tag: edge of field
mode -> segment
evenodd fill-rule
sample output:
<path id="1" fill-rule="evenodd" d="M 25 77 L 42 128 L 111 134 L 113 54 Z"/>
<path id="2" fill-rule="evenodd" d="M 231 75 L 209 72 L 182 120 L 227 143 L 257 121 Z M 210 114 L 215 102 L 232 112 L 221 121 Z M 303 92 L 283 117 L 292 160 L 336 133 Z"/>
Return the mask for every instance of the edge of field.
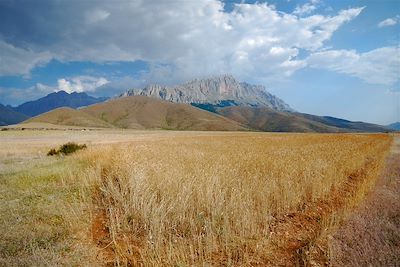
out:
<path id="1" fill-rule="evenodd" d="M 379 178 L 374 189 L 367 196 L 361 205 L 354 210 L 354 211 L 329 238 L 329 249 L 332 266 L 397 266 L 400 261 L 400 153 L 400 136 L 398 133 L 394 138 L 391 152 L 387 158 L 385 168 Z"/>

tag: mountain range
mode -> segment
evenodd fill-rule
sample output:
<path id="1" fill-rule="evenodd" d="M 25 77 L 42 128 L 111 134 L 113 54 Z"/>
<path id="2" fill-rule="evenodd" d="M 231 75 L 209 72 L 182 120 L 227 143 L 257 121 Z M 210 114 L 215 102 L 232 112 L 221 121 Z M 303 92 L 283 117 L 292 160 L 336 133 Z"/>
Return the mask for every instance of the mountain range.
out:
<path id="1" fill-rule="evenodd" d="M 400 122 L 396 122 L 391 124 L 390 124 L 386 126 L 388 128 L 393 130 L 400 131 Z"/>
<path id="2" fill-rule="evenodd" d="M 73 93 L 69 94 L 63 91 L 50 94 L 40 99 L 23 104 L 15 108 L 6 107 L 8 114 L 16 117 L 15 123 L 35 115 L 24 123 L 44 123 L 82 127 L 148 129 L 197 130 L 247 130 L 285 132 L 385 132 L 390 130 L 382 126 L 368 123 L 350 121 L 327 116 L 318 116 L 296 112 L 282 100 L 266 91 L 264 87 L 237 81 L 232 75 L 223 75 L 205 79 L 196 79 L 185 84 L 172 87 L 157 85 L 150 85 L 141 89 L 130 89 L 114 99 L 95 98 L 83 93 Z M 14 122 L 4 120 L 3 124 L 11 124 Z"/>
<path id="3" fill-rule="evenodd" d="M 74 92 L 70 94 L 64 91 L 60 91 L 51 93 L 44 97 L 34 101 L 30 101 L 22 104 L 12 109 L 23 114 L 30 117 L 38 115 L 56 108 L 62 107 L 66 107 L 77 108 L 105 101 L 108 98 L 97 98 L 90 96 L 85 93 L 80 93 Z"/>
<path id="4" fill-rule="evenodd" d="M 15 111 L 10 107 L 0 104 L 0 126 L 2 126 L 19 123 L 29 118 L 29 117 L 25 115 Z"/>

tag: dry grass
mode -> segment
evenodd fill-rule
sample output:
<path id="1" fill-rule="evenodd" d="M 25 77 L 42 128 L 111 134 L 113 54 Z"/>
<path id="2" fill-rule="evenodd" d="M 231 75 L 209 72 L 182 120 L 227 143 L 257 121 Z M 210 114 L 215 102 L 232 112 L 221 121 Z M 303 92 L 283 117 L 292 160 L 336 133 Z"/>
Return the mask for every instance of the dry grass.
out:
<path id="1" fill-rule="evenodd" d="M 313 242 L 333 229 L 349 207 L 356 205 L 373 184 L 383 164 L 385 154 L 390 146 L 391 138 L 385 135 L 306 135 L 286 134 L 278 135 L 251 133 L 203 136 L 186 136 L 156 139 L 92 149 L 82 153 L 82 160 L 90 165 L 83 177 L 92 199 L 92 238 L 102 249 L 98 257 L 110 264 L 156 266 L 228 265 L 233 266 L 295 264 L 298 260 L 309 261 L 308 250 L 313 251 L 313 261 L 318 260 Z"/>
<path id="2" fill-rule="evenodd" d="M 399 136 L 391 155 L 388 159 L 386 167 L 379 180 L 375 189 L 367 197 L 365 202 L 357 208 L 329 239 L 330 254 L 332 266 L 398 266 L 400 261 L 400 155 L 400 136 Z"/>
<path id="3" fill-rule="evenodd" d="M 243 131 L 248 129 L 244 126 L 236 122 L 219 115 L 205 111 L 187 104 L 174 103 L 150 97 L 140 96 L 130 96 L 112 100 L 83 108 L 82 111 L 117 127 L 133 129 L 157 129 L 180 130 L 203 131 Z"/>
<path id="4" fill-rule="evenodd" d="M 70 181 L 82 167 L 72 161 L 49 159 L 35 159 L 30 160 L 22 159 L 23 164 L 16 163 L 2 166 L 0 176 L 0 266 L 79 266 L 82 260 L 90 263 L 91 257 L 90 246 L 83 246 L 82 241 L 83 232 L 87 231 L 84 225 L 89 225 L 88 220 L 82 215 L 84 211 L 79 196 L 79 185 Z"/>
<path id="5" fill-rule="evenodd" d="M 25 131 L 0 132 L 0 227 L 0 266 L 35 266 L 50 265 L 79 266 L 108 264 L 142 266 L 266 266 L 325 263 L 329 258 L 326 241 L 341 221 L 372 187 L 380 170 L 391 140 L 388 135 L 336 135 L 194 132 L 148 131 Z M 57 159 L 44 156 L 49 148 L 63 144 L 68 141 L 88 144 L 88 149 L 73 156 Z"/>
<path id="6" fill-rule="evenodd" d="M 64 125 L 85 127 L 100 128 L 113 128 L 114 126 L 104 121 L 94 117 L 82 111 L 67 107 L 61 107 L 63 108 L 58 108 L 31 118 L 23 123 L 25 124 L 33 123 L 37 122 L 40 123 L 48 123 L 58 125 Z"/>

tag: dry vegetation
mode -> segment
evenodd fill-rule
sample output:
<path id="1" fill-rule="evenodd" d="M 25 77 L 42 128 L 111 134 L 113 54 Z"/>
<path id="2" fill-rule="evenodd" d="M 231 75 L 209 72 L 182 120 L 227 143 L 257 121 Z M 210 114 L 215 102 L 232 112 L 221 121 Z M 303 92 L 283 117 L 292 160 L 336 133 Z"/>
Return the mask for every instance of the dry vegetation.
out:
<path id="1" fill-rule="evenodd" d="M 358 203 L 373 184 L 382 166 L 384 156 L 390 144 L 390 137 L 383 135 L 281 135 L 250 134 L 244 135 L 190 137 L 133 143 L 128 145 L 108 147 L 98 150 L 88 151 L 82 155 L 82 160 L 89 162 L 90 167 L 85 175 L 93 195 L 93 237 L 98 246 L 104 248 L 99 255 L 101 259 L 110 263 L 152 266 L 231 265 L 239 266 L 254 265 L 286 265 L 308 262 L 327 263 L 326 251 L 313 249 L 321 247 L 317 239 L 332 231 L 347 209 Z"/>
<path id="2" fill-rule="evenodd" d="M 389 135 L 344 135 L 239 133 L 98 131 L 86 132 L 65 132 L 7 131 L 0 133 L 3 148 L 0 152 L 0 240 L 0 266 L 41 265 L 105 265 L 158 266 L 289 266 L 297 264 L 328 264 L 330 259 L 327 243 L 327 238 L 374 184 L 392 140 Z M 67 141 L 89 144 L 88 148 L 70 157 L 54 158 L 45 156 L 49 148 L 62 144 Z"/>
<path id="3" fill-rule="evenodd" d="M 62 125 L 77 126 L 86 127 L 109 128 L 113 128 L 114 126 L 100 119 L 94 117 L 86 113 L 81 110 L 77 110 L 72 108 L 62 107 L 63 108 L 58 108 L 29 119 L 23 123 L 48 123 L 58 125 Z"/>
<path id="4" fill-rule="evenodd" d="M 397 138 L 383 173 L 378 181 L 376 188 L 368 195 L 366 199 L 337 230 L 332 236 L 329 241 L 330 252 L 333 266 L 398 266 L 400 262 L 400 156 L 400 139 Z"/>
<path id="5" fill-rule="evenodd" d="M 144 130 L 142 129 L 160 130 L 211 131 L 249 131 L 247 127 L 220 115 L 199 109 L 188 104 L 179 104 L 150 97 L 140 96 L 131 96 L 111 100 L 82 108 L 78 110 L 65 107 L 55 109 L 32 118 L 16 125 L 7 126 L 7 128 L 16 129 L 76 129 L 89 128 L 98 130 L 115 128 Z"/>

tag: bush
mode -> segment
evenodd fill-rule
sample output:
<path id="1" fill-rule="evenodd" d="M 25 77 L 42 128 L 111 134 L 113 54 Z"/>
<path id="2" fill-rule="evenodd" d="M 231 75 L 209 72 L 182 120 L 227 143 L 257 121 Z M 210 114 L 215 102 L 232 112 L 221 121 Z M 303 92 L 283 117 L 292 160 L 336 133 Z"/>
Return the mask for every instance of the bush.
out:
<path id="1" fill-rule="evenodd" d="M 52 150 L 51 148 L 47 154 L 47 156 L 59 155 L 57 154 L 59 154 L 58 151 L 57 151 L 53 148 Z"/>
<path id="2" fill-rule="evenodd" d="M 75 144 L 77 143 L 70 142 L 63 145 L 59 148 L 58 152 L 63 154 L 66 155 L 73 153 L 78 150 L 80 150 L 86 148 L 86 146 L 85 144 L 81 145 Z"/>
<path id="3" fill-rule="evenodd" d="M 60 147 L 58 150 L 52 149 L 46 154 L 49 156 L 58 155 L 60 154 L 67 155 L 75 152 L 79 150 L 84 149 L 87 147 L 86 144 L 80 145 L 73 142 L 69 142 L 61 146 Z"/>

